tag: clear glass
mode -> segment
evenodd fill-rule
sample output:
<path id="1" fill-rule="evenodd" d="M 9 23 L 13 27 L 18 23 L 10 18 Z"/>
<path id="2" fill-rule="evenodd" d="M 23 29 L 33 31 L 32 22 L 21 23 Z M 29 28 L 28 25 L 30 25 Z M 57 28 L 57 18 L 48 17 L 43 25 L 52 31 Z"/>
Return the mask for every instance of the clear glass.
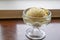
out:
<path id="1" fill-rule="evenodd" d="M 26 36 L 31 39 L 37 39 L 35 40 L 42 39 L 46 36 L 45 32 L 38 28 L 42 27 L 42 25 L 47 24 L 49 24 L 51 20 L 51 12 L 49 10 L 48 16 L 40 17 L 32 17 L 26 16 L 26 14 L 27 10 L 31 9 L 29 8 L 23 11 L 23 17 L 22 15 L 24 22 L 28 25 L 32 27 L 32 28 L 27 29 L 26 32 Z"/>

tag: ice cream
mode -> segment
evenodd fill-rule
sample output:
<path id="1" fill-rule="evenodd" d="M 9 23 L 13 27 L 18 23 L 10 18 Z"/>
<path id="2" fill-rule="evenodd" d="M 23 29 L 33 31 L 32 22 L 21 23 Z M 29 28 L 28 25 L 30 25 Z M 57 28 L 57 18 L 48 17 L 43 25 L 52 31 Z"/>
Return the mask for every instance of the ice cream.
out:
<path id="1" fill-rule="evenodd" d="M 49 14 L 49 11 L 47 9 L 44 9 L 44 8 L 36 8 L 36 7 L 33 7 L 28 9 L 25 14 L 25 16 L 24 16 L 24 21 L 25 21 L 25 23 L 27 23 L 27 24 L 31 24 L 36 26 L 36 24 L 38 24 L 38 26 L 42 24 L 48 23 L 48 21 L 50 21 L 50 20 L 47 20 L 48 18 L 45 17 L 48 17 Z M 50 19 L 50 18 L 49 19 Z"/>
<path id="2" fill-rule="evenodd" d="M 43 17 L 48 15 L 48 10 L 43 8 L 39 8 L 41 9 L 34 7 L 30 8 L 26 13 L 26 16 L 33 17 Z"/>

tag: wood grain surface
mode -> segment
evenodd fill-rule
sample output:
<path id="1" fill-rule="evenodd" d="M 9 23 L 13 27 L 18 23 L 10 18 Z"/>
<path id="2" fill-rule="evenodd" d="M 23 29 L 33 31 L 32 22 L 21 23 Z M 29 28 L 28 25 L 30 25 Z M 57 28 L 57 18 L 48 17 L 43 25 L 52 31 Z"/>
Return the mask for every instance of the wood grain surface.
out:
<path id="1" fill-rule="evenodd" d="M 0 40 L 31 40 L 29 39 L 25 36 L 25 31 L 28 26 L 26 26 L 22 20 L 0 20 Z M 43 27 L 43 29 L 46 33 L 47 35 L 45 39 L 42 40 L 60 40 L 60 31 L 59 33 L 60 29 L 60 19 L 53 19 L 50 24 L 46 27 Z"/>
<path id="2" fill-rule="evenodd" d="M 12 18 L 22 18 L 23 10 L 0 10 L 0 19 Z M 52 13 L 52 17 L 60 17 L 60 9 L 49 9 Z"/>

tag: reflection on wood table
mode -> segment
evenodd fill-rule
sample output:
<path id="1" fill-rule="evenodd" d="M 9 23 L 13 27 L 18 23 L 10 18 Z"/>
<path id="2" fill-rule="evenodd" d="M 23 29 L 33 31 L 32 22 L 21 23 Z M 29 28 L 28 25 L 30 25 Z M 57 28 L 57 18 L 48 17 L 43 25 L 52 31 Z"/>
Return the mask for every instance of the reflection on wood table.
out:
<path id="1" fill-rule="evenodd" d="M 22 20 L 0 20 L 0 40 L 31 40 L 29 39 L 25 36 L 25 30 L 30 27 L 26 25 L 25 25 Z M 60 29 L 60 19 L 53 19 L 51 23 L 46 27 L 42 27 L 42 31 L 43 29 L 46 33 L 47 34 L 45 39 L 42 40 L 60 40 L 59 36 L 60 38 L 60 31 L 59 33 Z"/>

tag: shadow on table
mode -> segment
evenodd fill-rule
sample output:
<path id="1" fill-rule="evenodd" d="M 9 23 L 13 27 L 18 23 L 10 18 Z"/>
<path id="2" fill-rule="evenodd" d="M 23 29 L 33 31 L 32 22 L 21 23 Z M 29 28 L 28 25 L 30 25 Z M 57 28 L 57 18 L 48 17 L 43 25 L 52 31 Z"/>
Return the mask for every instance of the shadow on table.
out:
<path id="1" fill-rule="evenodd" d="M 28 40 L 43 40 L 45 37 L 41 39 L 31 39 L 26 36 Z"/>

